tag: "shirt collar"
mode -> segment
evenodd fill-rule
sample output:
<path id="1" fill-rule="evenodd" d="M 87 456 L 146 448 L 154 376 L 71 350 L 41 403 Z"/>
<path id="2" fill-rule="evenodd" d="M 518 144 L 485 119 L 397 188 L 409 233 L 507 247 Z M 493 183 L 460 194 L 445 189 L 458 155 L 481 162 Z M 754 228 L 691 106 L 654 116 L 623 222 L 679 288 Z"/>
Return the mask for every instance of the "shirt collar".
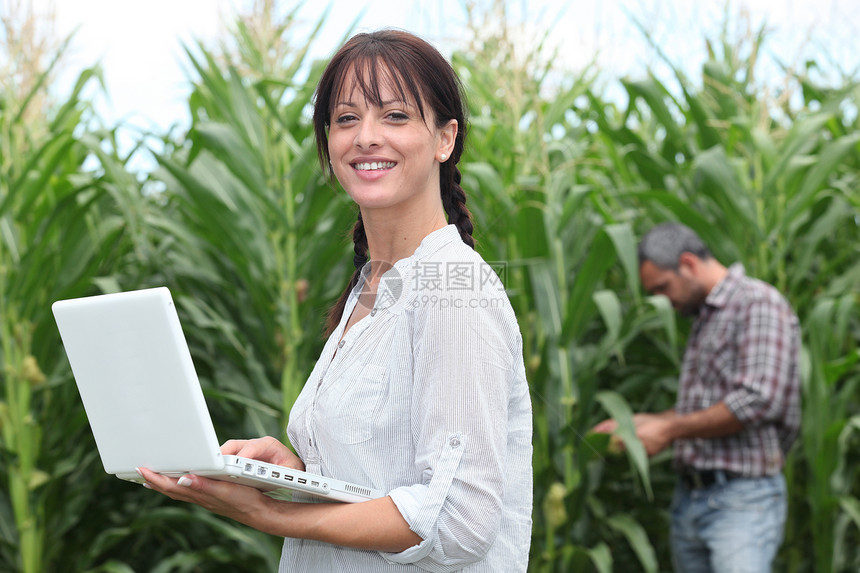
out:
<path id="1" fill-rule="evenodd" d="M 431 256 L 448 245 L 462 240 L 458 228 L 453 223 L 427 234 L 411 256 L 399 260 L 382 277 L 377 294 L 376 306 L 398 313 L 406 303 L 412 284 L 411 276 L 414 268 L 421 260 Z M 369 260 L 362 268 L 359 280 L 353 291 L 353 296 L 357 296 L 361 289 L 371 268 Z"/>
<path id="2" fill-rule="evenodd" d="M 453 223 L 448 225 L 430 233 L 423 240 L 412 256 L 397 262 L 396 266 L 402 263 L 410 265 L 423 259 L 437 252 L 442 248 L 457 241 L 462 241 L 458 228 Z"/>
<path id="3" fill-rule="evenodd" d="M 727 275 L 713 288 L 706 298 L 705 303 L 706 305 L 722 309 L 740 284 L 741 280 L 746 276 L 744 266 L 740 263 L 734 263 L 729 267 Z"/>

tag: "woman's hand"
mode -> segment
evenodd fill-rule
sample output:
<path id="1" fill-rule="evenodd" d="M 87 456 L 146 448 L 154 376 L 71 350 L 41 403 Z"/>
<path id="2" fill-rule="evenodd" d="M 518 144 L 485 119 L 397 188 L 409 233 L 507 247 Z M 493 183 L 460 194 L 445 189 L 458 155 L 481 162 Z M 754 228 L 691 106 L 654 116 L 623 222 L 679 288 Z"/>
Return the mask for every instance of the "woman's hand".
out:
<path id="1" fill-rule="evenodd" d="M 271 498 L 255 488 L 231 482 L 215 480 L 191 474 L 176 478 L 161 475 L 144 468 L 138 468 L 138 473 L 146 480 L 144 486 L 176 500 L 196 504 L 212 512 L 235 520 L 263 532 L 278 536 L 311 539 L 344 546 L 396 553 L 421 542 L 422 538 L 413 532 L 390 497 L 385 497 L 360 503 L 308 503 L 281 501 Z M 304 463 L 282 443 L 271 437 L 249 440 L 229 440 L 221 448 L 224 455 L 236 455 L 305 471 Z"/>
<path id="2" fill-rule="evenodd" d="M 225 481 L 214 480 L 191 474 L 187 474 L 177 479 L 159 474 L 140 467 L 138 471 L 146 481 L 144 486 L 176 500 L 196 504 L 212 512 L 252 526 L 261 527 L 256 522 L 261 515 L 265 515 L 273 500 L 255 488 Z M 235 455 L 304 471 L 304 463 L 285 445 L 272 437 L 266 437 L 250 440 L 229 440 L 220 447 L 223 455 Z"/>
<path id="3" fill-rule="evenodd" d="M 305 466 L 302 460 L 297 456 L 285 445 L 273 437 L 266 437 L 248 440 L 229 440 L 220 447 L 223 455 L 233 455 L 287 467 L 305 472 Z"/>
<path id="4" fill-rule="evenodd" d="M 306 503 L 275 500 L 252 487 L 188 474 L 177 479 L 161 475 L 141 467 L 137 472 L 146 480 L 144 486 L 176 500 L 196 504 L 212 512 L 238 521 L 265 533 L 283 537 L 311 539 L 344 546 L 396 553 L 421 542 L 422 538 L 413 532 L 389 496 L 360 503 Z"/>
<path id="5" fill-rule="evenodd" d="M 234 483 L 210 479 L 192 474 L 187 474 L 177 479 L 159 474 L 144 468 L 138 468 L 138 473 L 146 480 L 144 486 L 176 500 L 196 504 L 212 512 L 249 525 L 254 526 L 258 516 L 265 515 L 273 500 L 255 488 Z"/>

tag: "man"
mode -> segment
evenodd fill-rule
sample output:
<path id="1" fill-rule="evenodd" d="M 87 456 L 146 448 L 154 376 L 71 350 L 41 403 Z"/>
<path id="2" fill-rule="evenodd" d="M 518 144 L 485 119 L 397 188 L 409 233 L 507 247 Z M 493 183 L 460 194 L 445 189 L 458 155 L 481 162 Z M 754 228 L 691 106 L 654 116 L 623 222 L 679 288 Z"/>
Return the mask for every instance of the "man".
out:
<path id="1" fill-rule="evenodd" d="M 798 434 L 800 419 L 799 358 L 799 322 L 786 300 L 770 285 L 746 276 L 740 264 L 724 267 L 690 228 L 673 222 L 654 227 L 639 243 L 640 278 L 644 288 L 652 294 L 666 296 L 680 314 L 695 317 L 684 356 L 675 409 L 656 414 L 637 414 L 634 418 L 637 433 L 650 457 L 674 444 L 674 464 L 679 476 L 671 513 L 671 543 L 675 570 L 682 573 L 767 572 L 782 540 L 787 505 L 785 481 L 781 472 L 787 452 Z M 614 420 L 605 420 L 593 429 L 599 432 L 613 432 L 617 426 Z"/>

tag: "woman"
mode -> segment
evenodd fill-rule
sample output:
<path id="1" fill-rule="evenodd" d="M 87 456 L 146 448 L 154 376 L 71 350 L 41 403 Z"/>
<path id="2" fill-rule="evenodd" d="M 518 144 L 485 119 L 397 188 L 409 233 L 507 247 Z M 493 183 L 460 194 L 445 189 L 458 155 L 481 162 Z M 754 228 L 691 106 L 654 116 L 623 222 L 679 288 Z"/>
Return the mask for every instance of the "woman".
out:
<path id="1" fill-rule="evenodd" d="M 389 492 L 382 498 L 357 504 L 288 502 L 271 499 L 255 489 L 189 475 L 176 480 L 141 469 L 148 486 L 173 498 L 194 503 L 268 533 L 285 537 L 280 571 L 524 571 L 527 565 L 531 523 L 531 406 L 523 364 L 521 338 L 511 306 L 495 274 L 473 249 L 472 226 L 457 165 L 463 150 L 466 125 L 460 85 L 451 67 L 433 47 L 407 32 L 389 30 L 355 36 L 338 51 L 323 74 L 316 92 L 314 122 L 320 159 L 360 208 L 353 234 L 356 272 L 329 316 L 327 344 L 289 416 L 288 435 L 298 457 L 275 438 L 227 441 L 222 451 L 350 481 Z"/>

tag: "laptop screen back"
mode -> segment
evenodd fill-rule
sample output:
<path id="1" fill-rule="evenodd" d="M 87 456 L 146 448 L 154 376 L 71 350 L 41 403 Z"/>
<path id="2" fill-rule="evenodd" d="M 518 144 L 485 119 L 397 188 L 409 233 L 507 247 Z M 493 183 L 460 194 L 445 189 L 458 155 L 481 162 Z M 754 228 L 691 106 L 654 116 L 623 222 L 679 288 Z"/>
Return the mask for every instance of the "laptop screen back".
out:
<path id="1" fill-rule="evenodd" d="M 106 473 L 132 475 L 136 467 L 143 466 L 159 472 L 182 472 L 220 469 L 223 465 L 219 447 L 169 289 L 158 288 L 104 295 L 56 302 L 52 308 Z"/>

